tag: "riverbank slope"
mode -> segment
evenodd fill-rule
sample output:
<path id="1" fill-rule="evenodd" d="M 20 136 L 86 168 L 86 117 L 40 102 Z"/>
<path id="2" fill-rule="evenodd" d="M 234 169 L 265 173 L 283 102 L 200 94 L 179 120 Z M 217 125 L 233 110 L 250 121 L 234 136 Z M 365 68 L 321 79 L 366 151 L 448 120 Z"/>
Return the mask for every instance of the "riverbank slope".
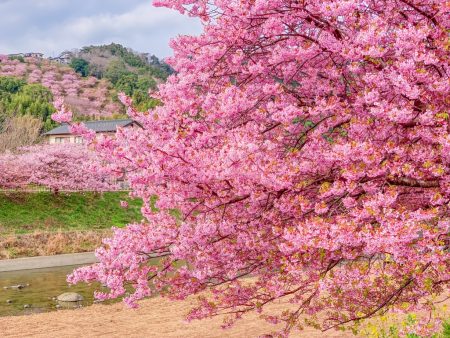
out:
<path id="1" fill-rule="evenodd" d="M 86 192 L 53 194 L 49 192 L 0 192 L 0 259 L 4 259 L 83 252 L 92 251 L 101 245 L 101 240 L 111 234 L 110 227 L 122 227 L 131 222 L 140 221 L 142 217 L 140 210 L 142 203 L 139 199 L 131 199 L 126 192 L 110 192 L 100 193 Z M 123 209 L 120 205 L 120 201 L 128 202 L 128 207 Z"/>

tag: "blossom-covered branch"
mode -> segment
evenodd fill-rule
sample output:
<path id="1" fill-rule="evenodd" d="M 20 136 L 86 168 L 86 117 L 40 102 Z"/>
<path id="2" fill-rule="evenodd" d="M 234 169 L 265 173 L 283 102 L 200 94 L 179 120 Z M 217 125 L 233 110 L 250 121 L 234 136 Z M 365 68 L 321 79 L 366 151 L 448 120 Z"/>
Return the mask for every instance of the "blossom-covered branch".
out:
<path id="1" fill-rule="evenodd" d="M 120 229 L 96 252 L 101 263 L 77 270 L 69 279 L 73 282 L 98 280 L 110 287 L 110 293 L 98 294 L 99 298 L 113 298 L 125 295 L 125 285 L 133 285 L 135 291 L 125 298 L 130 304 L 157 291 L 177 300 L 211 289 L 211 296 L 203 298 L 188 318 L 199 319 L 227 312 L 230 316 L 225 325 L 231 324 L 249 311 L 264 312 L 267 304 L 283 298 L 292 305 L 282 313 L 265 313 L 266 320 L 285 323 L 284 336 L 300 324 L 300 315 L 310 315 L 308 323 L 326 329 L 392 310 L 432 310 L 432 301 L 419 302 L 429 296 L 448 293 L 449 257 L 450 146 L 448 104 L 448 15 L 445 5 L 439 0 L 327 1 L 249 1 L 161 0 L 156 3 L 201 18 L 205 27 L 201 36 L 182 36 L 171 42 L 175 55 L 167 60 L 176 71 L 157 92 L 164 105 L 147 112 L 135 111 L 126 97 L 120 97 L 130 113 L 144 128 L 119 130 L 114 139 L 92 140 L 97 150 L 113 159 L 114 165 L 128 172 L 134 195 L 144 199 L 143 222 Z M 159 265 L 152 265 L 151 256 L 165 255 Z M 433 328 L 425 325 L 416 332 L 425 334 Z"/>

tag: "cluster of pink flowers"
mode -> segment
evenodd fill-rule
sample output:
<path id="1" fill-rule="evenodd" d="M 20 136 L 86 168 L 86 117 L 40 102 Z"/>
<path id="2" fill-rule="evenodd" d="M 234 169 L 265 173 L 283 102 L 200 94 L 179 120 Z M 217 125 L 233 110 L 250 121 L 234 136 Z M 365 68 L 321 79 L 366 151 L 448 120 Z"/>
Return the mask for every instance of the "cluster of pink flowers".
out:
<path id="1" fill-rule="evenodd" d="M 103 163 L 94 152 L 90 151 L 84 145 L 72 144 L 43 144 L 22 148 L 16 153 L 8 153 L 0 154 L 0 188 L 16 188 L 25 189 L 31 185 L 43 186 L 49 188 L 55 192 L 63 190 L 70 190 L 108 191 L 117 189 L 117 185 Z"/>
<path id="2" fill-rule="evenodd" d="M 121 96 L 130 114 L 144 127 L 119 130 L 114 139 L 93 140 L 92 144 L 102 155 L 111 159 L 116 169 L 126 171 L 135 196 L 142 198 L 145 221 L 116 231 L 97 252 L 100 264 L 76 270 L 68 279 L 73 282 L 98 280 L 108 286 L 111 292 L 96 294 L 101 299 L 124 296 L 130 283 L 135 289 L 124 299 L 130 304 L 157 291 L 177 300 L 210 289 L 213 293 L 188 315 L 193 320 L 228 312 L 228 324 L 250 311 L 265 312 L 266 305 L 281 299 L 292 304 L 281 313 L 264 314 L 271 323 L 285 322 L 282 337 L 303 322 L 301 316 L 309 315 L 308 324 L 327 329 L 356 322 L 393 309 L 404 311 L 430 310 L 447 295 L 450 276 L 449 234 L 450 220 L 450 128 L 448 110 L 449 79 L 448 40 L 449 16 L 442 0 L 252 1 L 160 0 L 156 3 L 202 18 L 205 31 L 199 36 L 182 36 L 171 42 L 175 55 L 168 60 L 177 73 L 158 89 L 163 105 L 145 113 L 134 111 L 128 98 Z M 151 264 L 159 256 L 159 265 Z"/>
<path id="3" fill-rule="evenodd" d="M 85 78 L 80 77 L 72 68 L 54 63 L 46 60 L 31 58 L 26 58 L 24 63 L 17 60 L 11 60 L 5 56 L 0 56 L 0 76 L 11 76 L 23 78 L 29 83 L 39 83 L 48 88 L 55 97 L 64 97 L 66 103 L 74 112 L 75 116 L 87 116 L 93 118 L 110 117 L 114 114 L 120 111 L 120 105 L 113 101 L 111 95 L 107 82 L 103 80 L 99 80 L 92 76 Z"/>

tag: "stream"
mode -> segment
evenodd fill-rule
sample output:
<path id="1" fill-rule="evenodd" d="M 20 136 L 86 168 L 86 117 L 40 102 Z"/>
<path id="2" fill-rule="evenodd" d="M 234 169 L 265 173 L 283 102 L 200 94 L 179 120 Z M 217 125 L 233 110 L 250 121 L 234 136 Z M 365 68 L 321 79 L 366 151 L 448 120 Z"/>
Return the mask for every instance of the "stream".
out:
<path id="1" fill-rule="evenodd" d="M 90 285 L 83 283 L 69 286 L 66 281 L 66 276 L 78 266 L 65 266 L 60 267 L 4 272 L 0 272 L 0 316 L 21 315 L 43 312 L 52 311 L 69 307 L 78 307 L 91 305 L 94 301 L 93 292 L 102 288 L 99 283 L 93 283 Z M 75 292 L 81 294 L 85 300 L 74 303 L 58 303 L 55 298 L 65 292 Z M 24 285 L 23 289 L 13 288 L 10 286 L 19 285 Z"/>

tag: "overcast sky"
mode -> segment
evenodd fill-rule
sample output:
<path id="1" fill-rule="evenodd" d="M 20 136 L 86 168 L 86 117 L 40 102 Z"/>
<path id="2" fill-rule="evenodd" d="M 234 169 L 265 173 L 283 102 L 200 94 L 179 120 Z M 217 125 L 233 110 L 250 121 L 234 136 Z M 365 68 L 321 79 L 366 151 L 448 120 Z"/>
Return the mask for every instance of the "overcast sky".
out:
<path id="1" fill-rule="evenodd" d="M 153 8 L 151 0 L 0 0 L 0 54 L 4 54 L 24 52 L 42 52 L 47 56 L 55 56 L 63 51 L 90 45 L 108 44 L 112 42 L 119 43 L 140 52 L 147 52 L 163 58 L 172 54 L 168 44 L 170 39 L 180 34 L 198 34 L 201 28 L 200 24 L 194 19 L 183 16 L 175 11 L 164 8 Z"/>

